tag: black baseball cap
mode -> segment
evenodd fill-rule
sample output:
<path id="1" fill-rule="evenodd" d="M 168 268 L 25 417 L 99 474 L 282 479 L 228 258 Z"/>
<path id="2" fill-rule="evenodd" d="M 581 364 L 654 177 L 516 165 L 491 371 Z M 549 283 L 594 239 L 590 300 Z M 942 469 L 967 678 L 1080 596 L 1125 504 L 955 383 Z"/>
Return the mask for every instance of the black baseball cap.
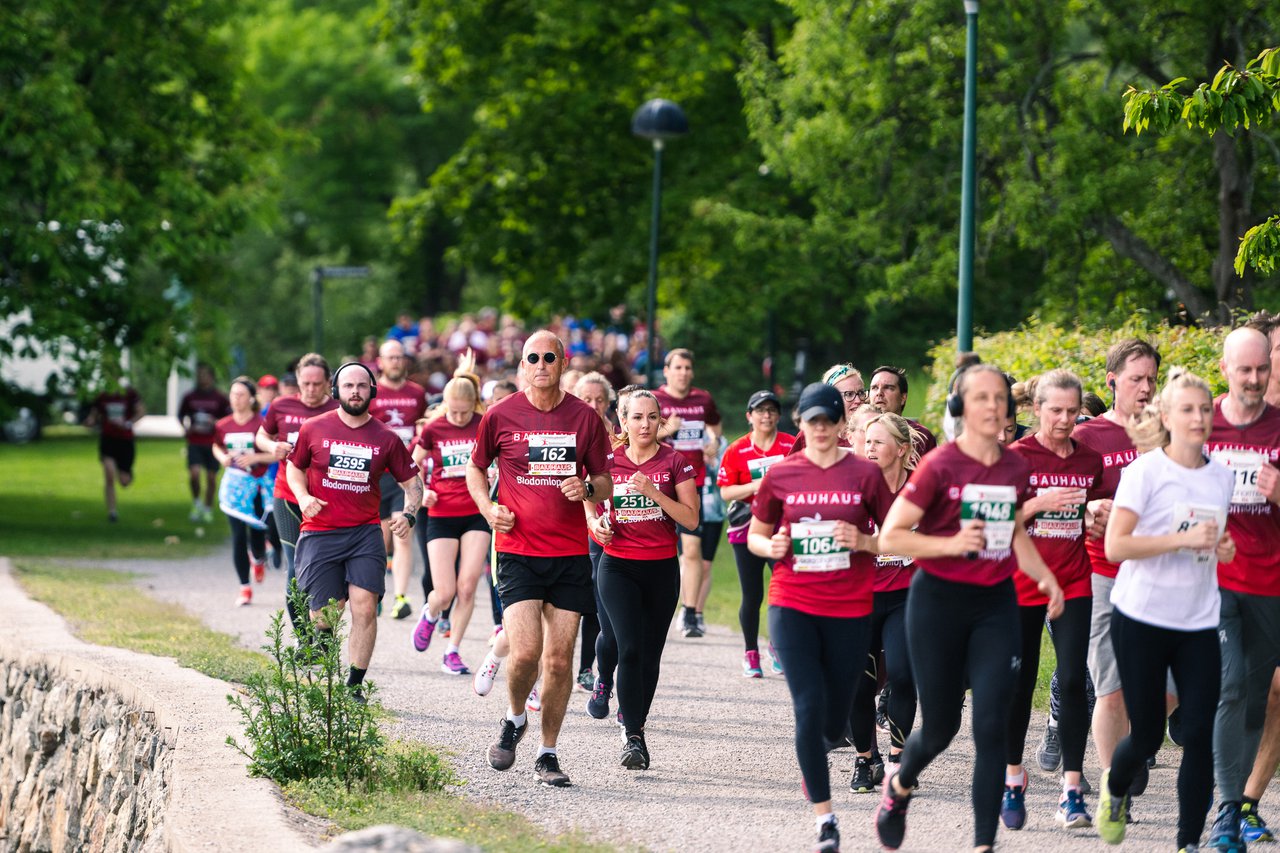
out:
<path id="1" fill-rule="evenodd" d="M 748 412 L 752 411 L 766 403 L 772 403 L 781 410 L 781 406 L 779 398 L 772 391 L 766 390 L 760 390 L 753 393 L 749 399 L 747 407 Z"/>
<path id="2" fill-rule="evenodd" d="M 800 420 L 808 421 L 820 416 L 826 416 L 833 424 L 844 418 L 845 410 L 841 393 L 832 386 L 821 382 L 815 382 L 806 386 L 801 395 L 797 407 Z"/>

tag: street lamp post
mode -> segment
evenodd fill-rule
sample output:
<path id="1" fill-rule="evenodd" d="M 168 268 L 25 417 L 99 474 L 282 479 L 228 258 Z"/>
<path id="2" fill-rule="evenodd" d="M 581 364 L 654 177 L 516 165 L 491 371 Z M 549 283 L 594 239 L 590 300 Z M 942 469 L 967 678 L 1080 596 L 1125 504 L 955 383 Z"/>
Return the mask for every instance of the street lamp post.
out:
<path id="1" fill-rule="evenodd" d="M 313 333 L 313 352 L 323 353 L 324 336 L 323 299 L 323 284 L 326 279 L 335 278 L 364 278 L 370 274 L 369 266 L 318 266 L 312 270 Z"/>
<path id="2" fill-rule="evenodd" d="M 976 156 L 976 81 L 978 0 L 963 0 L 967 23 L 966 62 L 962 165 L 962 189 L 959 258 L 957 319 L 957 340 L 958 352 L 972 351 L 972 299 L 975 232 Z"/>
<path id="3" fill-rule="evenodd" d="M 663 99 L 651 99 L 637 109 L 633 116 L 631 126 L 633 134 L 652 141 L 654 157 L 651 228 L 649 254 L 649 270 L 647 300 L 647 346 L 646 369 L 649 386 L 656 385 L 656 300 L 659 224 L 660 224 L 662 155 L 665 141 L 688 134 L 688 121 L 682 109 L 676 103 Z"/>

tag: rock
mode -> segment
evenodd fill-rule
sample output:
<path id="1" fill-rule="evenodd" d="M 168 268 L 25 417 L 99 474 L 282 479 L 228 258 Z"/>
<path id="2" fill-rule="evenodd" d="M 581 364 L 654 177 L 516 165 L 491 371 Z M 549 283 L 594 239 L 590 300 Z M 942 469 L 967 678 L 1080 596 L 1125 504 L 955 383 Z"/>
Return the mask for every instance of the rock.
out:
<path id="1" fill-rule="evenodd" d="M 400 853 L 480 853 L 481 848 L 453 839 L 433 838 L 409 829 L 392 825 L 378 825 L 361 830 L 342 834 L 321 849 L 322 853 L 342 853 L 346 851 L 384 851 Z"/>

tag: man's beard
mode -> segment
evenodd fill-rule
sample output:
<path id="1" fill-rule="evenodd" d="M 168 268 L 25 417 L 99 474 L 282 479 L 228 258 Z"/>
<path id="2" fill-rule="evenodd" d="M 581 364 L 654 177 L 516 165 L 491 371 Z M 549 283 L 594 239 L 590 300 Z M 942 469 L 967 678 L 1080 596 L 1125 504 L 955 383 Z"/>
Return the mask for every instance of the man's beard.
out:
<path id="1" fill-rule="evenodd" d="M 357 406 L 354 406 L 346 400 L 340 400 L 340 406 L 344 412 L 352 416 L 358 417 L 364 415 L 367 411 L 370 404 L 370 400 L 365 400 Z"/>

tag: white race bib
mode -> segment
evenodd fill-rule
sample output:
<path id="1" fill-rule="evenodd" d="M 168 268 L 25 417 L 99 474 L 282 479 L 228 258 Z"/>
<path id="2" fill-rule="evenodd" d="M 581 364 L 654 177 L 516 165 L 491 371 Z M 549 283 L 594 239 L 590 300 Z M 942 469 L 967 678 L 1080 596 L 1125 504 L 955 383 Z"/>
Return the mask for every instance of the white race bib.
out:
<path id="1" fill-rule="evenodd" d="M 1043 538 L 1075 539 L 1083 535 L 1084 504 L 1077 504 L 1062 510 L 1037 513 L 1031 524 L 1030 535 Z M 1060 490 L 1071 490 L 1060 487 L 1037 488 L 1036 496 Z"/>
<path id="2" fill-rule="evenodd" d="M 1202 523 L 1213 521 L 1217 523 L 1219 532 L 1225 531 L 1227 513 L 1218 507 L 1187 502 L 1175 502 L 1173 512 L 1173 533 L 1182 533 Z M 1216 558 L 1216 548 L 1202 549 L 1194 549 L 1182 548 L 1180 552 L 1194 557 L 1196 565 L 1203 566 L 1211 564 Z"/>
<path id="3" fill-rule="evenodd" d="M 1266 503 L 1266 499 L 1258 489 L 1258 476 L 1267 459 L 1262 454 L 1255 451 L 1236 449 L 1222 449 L 1211 452 L 1211 458 L 1231 470 L 1234 478 L 1234 485 L 1231 501 L 1232 505 L 1254 505 Z"/>
<path id="4" fill-rule="evenodd" d="M 752 481 L 756 481 L 762 479 L 766 471 L 775 464 L 785 458 L 779 455 L 774 455 L 747 460 L 748 469 Z"/>
<path id="5" fill-rule="evenodd" d="M 850 569 L 850 552 L 835 541 L 835 520 L 830 521 L 796 522 L 791 525 L 790 529 L 793 557 L 793 571 L 826 572 Z"/>
<path id="6" fill-rule="evenodd" d="M 693 420 L 682 420 L 673 438 L 672 445 L 673 449 L 684 451 L 701 451 L 705 443 L 705 422 Z"/>
<path id="7" fill-rule="evenodd" d="M 658 504 L 646 496 L 632 491 L 631 483 L 615 484 L 613 497 L 611 501 L 613 518 L 616 523 L 624 524 L 645 521 L 661 521 L 664 514 Z"/>
<path id="8" fill-rule="evenodd" d="M 566 477 L 576 476 L 577 470 L 576 447 L 576 436 L 571 433 L 546 433 L 544 434 L 529 434 L 528 441 L 529 474 L 536 475 Z"/>
<path id="9" fill-rule="evenodd" d="M 970 483 L 964 486 L 961 493 L 961 525 L 978 520 L 984 521 L 985 552 L 1008 552 L 1011 548 L 1015 526 L 1016 490 L 1013 486 L 1001 485 L 987 485 Z"/>
<path id="10" fill-rule="evenodd" d="M 251 432 L 236 432 L 234 433 L 226 433 L 224 437 L 224 443 L 228 452 L 234 455 L 249 453 L 254 451 L 254 442 L 255 434 Z"/>
<path id="11" fill-rule="evenodd" d="M 331 480 L 358 483 L 369 483 L 372 465 L 373 447 L 365 445 L 334 442 L 329 448 L 329 461 L 328 476 Z"/>
<path id="12" fill-rule="evenodd" d="M 462 441 L 444 441 L 440 443 L 442 465 L 440 473 L 441 478 L 457 478 L 464 477 L 475 445 L 474 440 L 464 440 Z"/>

